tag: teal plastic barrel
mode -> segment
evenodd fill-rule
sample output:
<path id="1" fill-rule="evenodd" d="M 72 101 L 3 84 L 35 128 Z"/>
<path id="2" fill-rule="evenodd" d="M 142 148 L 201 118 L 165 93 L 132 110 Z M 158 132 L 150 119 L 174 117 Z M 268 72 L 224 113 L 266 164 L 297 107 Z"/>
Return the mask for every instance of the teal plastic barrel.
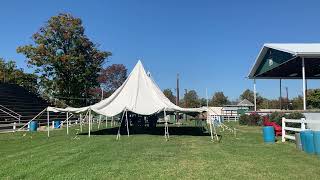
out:
<path id="1" fill-rule="evenodd" d="M 33 131 L 33 132 L 37 131 L 37 127 L 38 127 L 37 121 L 31 121 L 30 124 L 29 131 Z"/>
<path id="2" fill-rule="evenodd" d="M 264 126 L 263 129 L 263 134 L 264 142 L 267 143 L 275 143 L 275 136 L 274 127 L 270 126 Z"/>
<path id="3" fill-rule="evenodd" d="M 55 122 L 54 120 L 54 128 L 56 129 L 60 128 L 61 124 L 61 121 L 60 120 L 56 120 Z"/>
<path id="4" fill-rule="evenodd" d="M 314 131 L 313 133 L 314 147 L 315 153 L 318 155 L 320 155 L 320 131 Z"/>
<path id="5" fill-rule="evenodd" d="M 301 140 L 303 151 L 304 151 L 309 154 L 313 154 L 315 153 L 314 148 L 314 143 L 313 132 L 309 130 L 305 131 L 303 131 L 299 134 L 301 135 Z"/>

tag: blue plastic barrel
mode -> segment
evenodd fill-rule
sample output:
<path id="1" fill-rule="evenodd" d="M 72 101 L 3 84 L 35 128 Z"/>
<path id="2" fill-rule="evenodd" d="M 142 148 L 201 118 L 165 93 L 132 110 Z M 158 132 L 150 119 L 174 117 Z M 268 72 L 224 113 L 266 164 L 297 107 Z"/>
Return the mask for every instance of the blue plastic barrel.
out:
<path id="1" fill-rule="evenodd" d="M 263 129 L 263 134 L 264 142 L 267 143 L 275 143 L 275 134 L 274 127 L 270 126 L 264 126 Z"/>
<path id="2" fill-rule="evenodd" d="M 314 144 L 314 149 L 316 154 L 319 155 L 320 155 L 320 131 L 315 131 L 313 132 Z"/>
<path id="3" fill-rule="evenodd" d="M 54 128 L 56 129 L 60 128 L 61 124 L 61 121 L 60 120 L 56 120 L 55 122 L 54 120 Z"/>
<path id="4" fill-rule="evenodd" d="M 29 131 L 37 131 L 38 126 L 37 121 L 31 121 L 30 124 Z"/>
<path id="5" fill-rule="evenodd" d="M 314 143 L 313 132 L 309 130 L 305 130 L 307 131 L 303 131 L 300 133 L 302 146 L 303 151 L 304 151 L 309 154 L 313 154 L 315 153 L 314 148 Z"/>

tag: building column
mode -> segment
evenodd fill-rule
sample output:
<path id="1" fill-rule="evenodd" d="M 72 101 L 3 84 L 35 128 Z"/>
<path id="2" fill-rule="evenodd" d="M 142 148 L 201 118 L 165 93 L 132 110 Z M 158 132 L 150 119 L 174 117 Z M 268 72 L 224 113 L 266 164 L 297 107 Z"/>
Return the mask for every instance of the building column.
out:
<path id="1" fill-rule="evenodd" d="M 305 71 L 305 60 L 303 56 L 302 58 L 302 74 L 303 88 L 303 110 L 306 110 L 306 105 L 307 107 L 306 102 L 306 86 Z"/>

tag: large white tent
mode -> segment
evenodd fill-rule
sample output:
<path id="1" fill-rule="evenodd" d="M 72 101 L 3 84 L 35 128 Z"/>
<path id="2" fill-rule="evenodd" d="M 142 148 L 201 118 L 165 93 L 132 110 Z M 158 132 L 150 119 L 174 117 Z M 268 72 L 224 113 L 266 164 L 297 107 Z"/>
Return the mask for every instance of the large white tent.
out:
<path id="1" fill-rule="evenodd" d="M 122 115 L 121 122 L 126 115 L 127 127 L 128 129 L 128 121 L 127 112 L 130 112 L 141 115 L 149 115 L 161 113 L 166 117 L 166 113 L 180 112 L 181 113 L 199 113 L 204 110 L 200 108 L 182 108 L 172 103 L 163 93 L 151 77 L 150 73 L 146 73 L 140 59 L 124 83 L 109 97 L 93 105 L 85 107 L 80 108 L 76 108 L 70 107 L 64 108 L 48 107 L 47 110 L 49 112 L 68 112 L 81 114 L 84 113 L 89 112 L 89 119 L 92 119 L 91 112 L 92 111 L 98 114 L 103 115 L 107 117 L 113 117 L 117 115 Z M 165 125 L 165 136 L 169 136 L 168 131 L 167 121 L 165 117 L 166 122 Z M 90 120 L 89 121 L 89 130 L 90 128 Z M 89 133 L 90 136 L 90 130 Z"/>
<path id="2" fill-rule="evenodd" d="M 79 113 L 91 110 L 99 114 L 104 115 L 110 117 L 118 115 L 125 111 L 129 111 L 137 114 L 144 115 L 150 115 L 164 111 L 169 112 L 176 112 L 191 113 L 200 112 L 201 110 L 197 108 L 182 108 L 172 103 L 163 93 L 151 77 L 149 73 L 147 74 L 140 60 L 138 62 L 124 83 L 109 97 L 93 105 L 85 107 L 80 108 L 76 108 L 70 107 L 64 108 L 48 107 L 46 111 L 61 112 L 68 112 Z"/>

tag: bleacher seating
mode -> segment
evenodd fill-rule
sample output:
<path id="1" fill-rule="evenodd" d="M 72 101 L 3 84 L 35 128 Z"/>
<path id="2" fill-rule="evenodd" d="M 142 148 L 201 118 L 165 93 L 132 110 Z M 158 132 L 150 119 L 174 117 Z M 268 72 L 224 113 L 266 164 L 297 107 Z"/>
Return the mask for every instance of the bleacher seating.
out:
<path id="1" fill-rule="evenodd" d="M 4 83 L 0 83 L 0 104 L 2 108 L 0 106 L 0 131 L 4 132 L 5 131 L 12 131 L 14 122 L 17 123 L 17 128 L 21 127 L 30 120 L 47 107 L 51 105 L 40 97 L 35 94 L 30 92 L 24 88 L 17 85 Z M 65 114 L 58 114 L 50 113 L 50 121 L 57 120 L 55 119 L 64 120 L 65 118 Z M 40 125 L 46 125 L 47 121 L 46 113 L 43 114 L 36 119 Z M 15 113 L 12 112 L 13 115 L 18 116 L 17 114 L 21 115 L 20 124 L 18 119 L 11 116 L 7 114 L 8 110 L 3 109 L 7 108 L 15 112 Z"/>

